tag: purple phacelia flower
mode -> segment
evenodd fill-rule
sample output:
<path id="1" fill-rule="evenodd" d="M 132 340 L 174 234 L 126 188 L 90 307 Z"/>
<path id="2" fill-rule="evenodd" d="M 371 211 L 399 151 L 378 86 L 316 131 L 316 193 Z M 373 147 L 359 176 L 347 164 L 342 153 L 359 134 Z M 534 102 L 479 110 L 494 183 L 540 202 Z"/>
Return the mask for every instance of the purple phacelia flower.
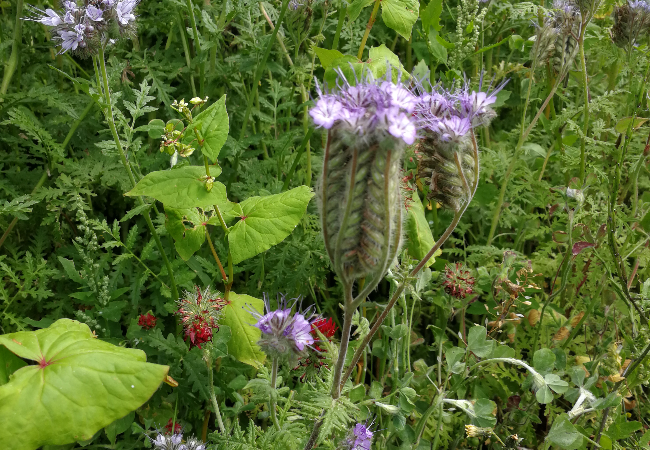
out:
<path id="1" fill-rule="evenodd" d="M 319 97 L 315 107 L 311 109 L 310 114 L 315 124 L 328 130 L 334 128 L 340 131 L 361 136 L 366 136 L 376 133 L 399 139 L 408 144 L 412 144 L 416 136 L 416 118 L 411 114 L 416 108 L 420 99 L 403 86 L 400 81 L 394 83 L 391 78 L 392 70 L 387 71 L 386 77 L 376 79 L 369 71 L 364 73 L 353 85 L 347 80 L 342 72 L 338 70 L 337 87 L 331 90 L 323 90 L 317 85 Z"/>
<path id="2" fill-rule="evenodd" d="M 261 330 L 262 335 L 258 344 L 266 354 L 273 358 L 279 358 L 291 361 L 303 355 L 306 348 L 314 343 L 314 339 L 311 333 L 312 322 L 319 318 L 311 314 L 311 308 L 293 313 L 292 309 L 301 298 L 289 300 L 283 295 L 278 296 L 277 304 L 278 308 L 274 310 L 271 308 L 269 296 L 265 292 L 264 299 L 265 314 L 261 314 L 251 307 L 247 310 L 258 320 L 253 326 Z"/>
<path id="3" fill-rule="evenodd" d="M 69 12 L 75 12 L 78 10 L 76 2 L 72 1 L 64 1 L 63 4 L 64 9 Z"/>
<path id="4" fill-rule="evenodd" d="M 130 22 L 135 20 L 135 16 L 133 13 L 134 8 L 137 6 L 138 0 L 123 0 L 118 2 L 115 9 L 119 23 L 123 26 L 127 26 Z"/>
<path id="5" fill-rule="evenodd" d="M 454 117 L 445 118 L 437 122 L 437 126 L 440 134 L 440 139 L 444 141 L 459 142 L 468 133 L 472 126 L 470 119 L 465 117 L 452 116 Z"/>
<path id="6" fill-rule="evenodd" d="M 62 51 L 64 53 L 69 50 L 73 51 L 80 47 L 84 47 L 84 32 L 86 27 L 83 24 L 79 24 L 74 27 L 74 31 L 59 31 L 59 36 L 61 41 Z"/>
<path id="7" fill-rule="evenodd" d="M 102 16 L 103 12 L 103 10 L 92 5 L 88 5 L 86 9 L 86 16 L 91 20 L 96 22 L 101 21 L 103 20 Z"/>
<path id="8" fill-rule="evenodd" d="M 370 450 L 371 448 L 374 432 L 370 430 L 371 425 L 367 423 L 357 423 L 348 434 L 348 436 L 338 448 L 341 450 Z"/>
<path id="9" fill-rule="evenodd" d="M 42 24 L 47 26 L 54 27 L 62 24 L 63 20 L 59 14 L 55 11 L 49 8 L 44 11 L 38 8 L 34 7 L 30 7 L 33 16 L 26 19 L 31 20 Z"/>
<path id="10" fill-rule="evenodd" d="M 457 95 L 461 115 L 470 119 L 474 127 L 478 126 L 487 125 L 497 115 L 490 106 L 495 103 L 497 99 L 497 95 L 503 88 L 507 84 L 508 80 L 505 81 L 492 90 L 490 85 L 486 91 L 482 91 L 483 79 L 483 74 L 481 74 L 479 85 L 479 91 L 470 91 L 468 83 Z"/>
<path id="11" fill-rule="evenodd" d="M 205 444 L 201 441 L 191 436 L 184 444 L 183 441 L 183 437 L 182 433 L 176 433 L 170 436 L 159 434 L 154 439 L 149 438 L 155 449 L 164 450 L 205 450 Z"/>

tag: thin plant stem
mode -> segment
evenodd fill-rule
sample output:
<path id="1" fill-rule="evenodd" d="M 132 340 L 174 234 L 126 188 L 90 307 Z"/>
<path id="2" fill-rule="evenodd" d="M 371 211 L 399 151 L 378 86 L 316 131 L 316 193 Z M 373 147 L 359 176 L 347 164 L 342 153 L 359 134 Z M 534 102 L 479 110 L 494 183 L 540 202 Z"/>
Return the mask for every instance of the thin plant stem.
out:
<path id="1" fill-rule="evenodd" d="M 185 20 L 179 9 L 178 14 L 178 18 L 179 28 L 181 40 L 183 47 L 185 58 L 189 73 L 190 77 L 190 84 L 193 96 L 196 97 L 197 93 L 195 85 L 194 76 L 191 67 L 191 58 L 189 46 L 185 32 L 185 26 L 184 24 Z"/>
<path id="2" fill-rule="evenodd" d="M 287 190 L 300 160 L 304 151 L 308 144 L 311 136 L 315 129 L 311 128 L 304 137 L 302 142 L 296 153 L 294 160 L 290 169 L 286 176 L 285 181 L 283 187 L 283 191 Z"/>
<path id="3" fill-rule="evenodd" d="M 273 391 L 271 394 L 269 401 L 269 410 L 271 415 L 272 421 L 275 427 L 279 432 L 280 426 L 277 416 L 276 405 L 276 397 L 277 393 L 275 391 L 277 387 L 277 375 L 278 373 L 279 361 L 277 357 L 272 360 L 271 379 L 271 388 Z"/>
<path id="4" fill-rule="evenodd" d="M 204 92 L 204 86 L 205 82 L 204 78 L 205 68 L 205 62 L 202 58 L 202 53 L 200 45 L 199 35 L 194 13 L 193 7 L 192 0 L 186 0 L 186 4 L 188 9 L 188 14 L 193 33 L 195 54 L 200 58 L 199 67 L 199 89 L 200 97 L 203 98 Z"/>
<path id="5" fill-rule="evenodd" d="M 371 30 L 375 21 L 381 0 L 375 0 L 372 12 L 370 17 L 364 34 L 361 42 L 357 57 L 360 61 L 362 58 L 364 49 Z"/>
<path id="6" fill-rule="evenodd" d="M 352 317 L 356 308 L 352 305 L 354 300 L 352 292 L 353 284 L 349 282 L 344 286 L 345 296 L 345 305 L 344 320 L 341 332 L 341 340 L 338 358 L 335 366 L 333 370 L 333 382 L 330 394 L 335 401 L 340 397 L 342 385 L 342 372 L 345 364 L 350 338 L 350 334 L 352 326 Z"/>
<path id="7" fill-rule="evenodd" d="M 339 14 L 336 31 L 333 41 L 331 49 L 336 51 L 338 48 L 340 35 L 347 13 L 347 7 L 345 1 L 341 0 Z"/>
<path id="8" fill-rule="evenodd" d="M 277 33 L 276 38 L 289 65 L 293 67 L 293 61 L 285 45 L 281 36 Z M 271 19 L 265 9 L 262 2 L 259 2 L 259 6 L 260 10 L 265 18 L 271 29 L 273 31 L 275 27 Z"/>
<path id="9" fill-rule="evenodd" d="M 584 47 L 584 37 L 586 26 L 581 28 L 582 29 L 578 43 L 579 47 L 580 63 L 581 61 L 583 80 L 584 111 L 583 134 L 581 138 L 580 155 L 580 168 L 579 177 L 582 184 L 585 180 L 586 164 L 586 143 L 589 124 L 589 101 L 588 78 Z"/>
<path id="10" fill-rule="evenodd" d="M 16 0 L 16 21 L 14 26 L 14 30 L 11 54 L 4 68 L 4 73 L 0 90 L 0 94 L 4 95 L 7 93 L 10 83 L 15 72 L 19 65 L 21 51 L 22 35 L 22 14 L 24 2 L 23 0 Z"/>
<path id="11" fill-rule="evenodd" d="M 214 389 L 213 370 L 214 370 L 212 358 L 210 351 L 207 347 L 204 350 L 204 358 L 206 362 L 207 366 L 209 386 L 210 390 L 210 397 L 211 401 L 216 417 L 216 421 L 220 431 L 224 435 L 226 435 L 226 430 L 220 412 L 219 406 Z"/>
<path id="12" fill-rule="evenodd" d="M 105 106 L 105 115 L 121 160 L 133 187 L 137 184 L 132 170 L 129 163 L 126 158 L 126 155 L 119 138 L 115 124 L 112 108 L 107 74 L 105 64 L 104 45 L 99 45 L 99 60 L 103 86 Z M 142 214 L 153 237 L 166 267 L 169 276 L 172 295 L 175 301 L 179 298 L 178 290 L 176 284 L 172 267 L 163 247 L 161 240 L 156 231 L 148 211 Z M 144 205 L 145 203 L 141 196 L 137 196 L 137 201 L 139 205 Z"/>
<path id="13" fill-rule="evenodd" d="M 224 284 L 228 284 L 228 279 L 226 275 L 222 264 L 217 254 L 211 238 L 206 226 L 206 235 L 209 246 L 215 260 L 218 266 L 221 273 Z"/>

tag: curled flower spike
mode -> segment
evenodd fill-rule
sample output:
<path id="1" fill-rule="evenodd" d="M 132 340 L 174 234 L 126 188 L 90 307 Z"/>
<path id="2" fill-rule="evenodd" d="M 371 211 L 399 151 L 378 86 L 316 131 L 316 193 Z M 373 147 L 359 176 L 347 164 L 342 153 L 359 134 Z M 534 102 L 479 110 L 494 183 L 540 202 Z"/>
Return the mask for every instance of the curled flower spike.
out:
<path id="1" fill-rule="evenodd" d="M 650 6 L 645 0 L 632 0 L 621 6 L 615 6 L 614 11 L 615 26 L 612 29 L 612 38 L 615 44 L 620 47 L 635 46 L 638 40 L 648 35 L 650 22 Z"/>
<path id="2" fill-rule="evenodd" d="M 124 36 L 132 36 L 135 32 L 135 16 L 134 11 L 140 0 L 102 0 L 86 1 L 82 7 L 74 1 L 63 1 L 63 11 L 56 11 L 50 8 L 43 10 L 32 6 L 28 6 L 31 15 L 23 19 L 40 23 L 52 29 L 53 40 L 58 42 L 61 48 L 59 53 L 72 52 L 81 57 L 86 57 L 96 54 L 100 45 L 104 45 Z"/>
<path id="3" fill-rule="evenodd" d="M 311 307 L 303 311 L 292 313 L 292 309 L 301 298 L 287 300 L 285 295 L 279 293 L 277 301 L 278 308 L 274 310 L 271 308 L 269 296 L 265 292 L 264 297 L 265 314 L 259 314 L 254 308 L 249 307 L 248 312 L 258 320 L 254 325 L 263 333 L 258 344 L 269 357 L 282 359 L 291 361 L 305 355 L 306 348 L 314 343 L 314 338 L 311 333 L 312 323 L 318 317 L 311 314 Z"/>
<path id="4" fill-rule="evenodd" d="M 183 298 L 179 299 L 177 303 L 179 309 L 176 314 L 180 316 L 183 324 L 186 340 L 189 340 L 191 346 L 196 346 L 200 348 L 202 344 L 212 341 L 213 333 L 213 329 L 218 329 L 218 322 L 223 308 L 227 303 L 225 299 L 221 298 L 218 292 L 211 292 L 209 286 L 203 291 L 196 287 L 196 293 L 186 291 Z"/>
<path id="5" fill-rule="evenodd" d="M 391 69 L 384 78 L 377 79 L 367 70 L 351 84 L 339 69 L 336 87 L 330 90 L 317 89 L 320 95 L 310 114 L 316 125 L 328 130 L 328 139 L 319 190 L 321 195 L 319 204 L 326 248 L 335 271 L 348 284 L 360 278 L 367 278 L 365 289 L 370 289 L 381 280 L 398 252 L 401 240 L 402 204 L 400 190 L 400 172 L 404 147 L 414 143 L 417 137 L 417 118 L 413 114 L 421 100 L 399 81 L 393 82 Z"/>

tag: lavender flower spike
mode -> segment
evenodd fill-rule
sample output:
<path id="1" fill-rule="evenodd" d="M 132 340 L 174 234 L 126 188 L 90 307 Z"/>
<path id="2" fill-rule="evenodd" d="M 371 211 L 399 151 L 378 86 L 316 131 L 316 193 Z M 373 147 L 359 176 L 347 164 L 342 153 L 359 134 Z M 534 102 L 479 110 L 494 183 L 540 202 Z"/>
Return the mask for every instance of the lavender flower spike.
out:
<path id="1" fill-rule="evenodd" d="M 272 358 L 278 358 L 291 361 L 301 356 L 307 347 L 314 343 L 314 339 L 311 333 L 311 324 L 317 317 L 310 314 L 311 308 L 292 314 L 293 306 L 298 302 L 299 298 L 289 300 L 283 295 L 278 295 L 278 309 L 272 310 L 268 296 L 265 292 L 264 296 L 265 314 L 260 314 L 253 308 L 249 306 L 248 312 L 258 320 L 253 326 L 257 327 L 263 333 L 258 343 L 264 352 Z"/>

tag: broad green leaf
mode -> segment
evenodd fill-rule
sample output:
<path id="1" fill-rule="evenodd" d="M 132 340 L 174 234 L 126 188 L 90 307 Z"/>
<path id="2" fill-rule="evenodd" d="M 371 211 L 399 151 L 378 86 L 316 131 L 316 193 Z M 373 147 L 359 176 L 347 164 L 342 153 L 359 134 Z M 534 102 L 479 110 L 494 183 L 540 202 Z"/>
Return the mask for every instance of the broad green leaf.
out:
<path id="1" fill-rule="evenodd" d="M 537 401 L 541 404 L 545 404 L 549 403 L 554 399 L 553 395 L 551 391 L 547 385 L 544 385 L 538 389 L 536 393 L 535 392 Z"/>
<path id="2" fill-rule="evenodd" d="M 469 330 L 468 337 L 468 350 L 480 358 L 485 358 L 491 354 L 495 345 L 495 341 L 487 339 L 487 331 L 485 327 L 479 326 L 475 326 Z"/>
<path id="3" fill-rule="evenodd" d="M 377 47 L 373 47 L 369 49 L 369 57 L 366 64 L 370 69 L 373 75 L 377 78 L 384 77 L 390 66 L 392 74 L 391 72 L 393 81 L 396 82 L 400 72 L 403 80 L 411 77 L 404 69 L 398 57 L 389 49 L 383 44 Z"/>
<path id="4" fill-rule="evenodd" d="M 547 374 L 544 378 L 546 383 L 550 389 L 559 394 L 566 392 L 568 388 L 568 383 L 560 378 L 557 374 Z"/>
<path id="5" fill-rule="evenodd" d="M 68 259 L 61 256 L 59 256 L 58 259 L 62 266 L 63 266 L 64 270 L 70 279 L 78 283 L 84 283 L 84 281 L 75 267 L 74 261 Z"/>
<path id="6" fill-rule="evenodd" d="M 514 358 L 515 354 L 515 350 L 509 346 L 507 345 L 497 345 L 494 349 L 490 356 L 490 358 Z"/>
<path id="7" fill-rule="evenodd" d="M 497 406 L 493 401 L 486 399 L 477 399 L 474 403 L 474 410 L 476 417 L 472 419 L 473 424 L 480 427 L 494 427 L 496 424 L 496 419 L 495 415 L 497 410 Z"/>
<path id="8" fill-rule="evenodd" d="M 174 240 L 175 247 L 182 259 L 186 261 L 197 251 L 200 249 L 205 240 L 205 227 L 206 217 L 195 208 L 189 209 L 178 209 L 165 207 L 166 218 L 165 227 Z"/>
<path id="9" fill-rule="evenodd" d="M 382 14 L 382 19 L 387 26 L 395 31 L 407 40 L 410 38 L 412 28 L 418 19 L 419 11 L 419 1 L 415 0 L 381 0 Z"/>
<path id="10" fill-rule="evenodd" d="M 610 425 L 606 432 L 606 433 L 613 441 L 617 441 L 628 438 L 637 431 L 643 429 L 643 425 L 637 421 L 628 421 L 624 415 L 619 415 L 614 423 Z"/>
<path id="11" fill-rule="evenodd" d="M 418 261 L 423 259 L 425 255 L 429 252 L 435 243 L 431 230 L 425 216 L 424 209 L 416 190 L 414 191 L 412 197 L 406 220 L 406 234 L 408 238 L 407 248 L 410 256 Z M 431 266 L 435 261 L 435 256 L 441 254 L 440 248 L 430 260 L 425 264 L 425 268 Z"/>
<path id="12" fill-rule="evenodd" d="M 240 204 L 243 214 L 240 220 L 230 229 L 228 240 L 234 264 L 237 264 L 262 252 L 279 243 L 289 235 L 299 222 L 302 217 L 313 194 L 308 186 L 301 186 L 279 194 L 263 197 L 250 197 Z"/>
<path id="13" fill-rule="evenodd" d="M 458 347 L 452 347 L 445 351 L 445 356 L 448 368 L 450 372 L 458 374 L 462 373 L 465 369 L 466 364 L 462 360 L 464 359 L 466 352 L 465 350 Z"/>
<path id="14" fill-rule="evenodd" d="M 331 50 L 317 47 L 313 46 L 312 48 L 319 59 L 322 66 L 326 69 L 330 68 L 335 60 L 345 56 L 344 54 L 337 50 Z"/>
<path id="15" fill-rule="evenodd" d="M 547 348 L 542 348 L 544 349 L 537 350 L 533 356 L 533 367 L 539 372 L 543 375 L 553 370 L 554 365 L 556 358 L 555 354 L 551 350 Z"/>
<path id="16" fill-rule="evenodd" d="M 427 42 L 429 51 L 434 58 L 440 63 L 446 64 L 448 59 L 448 55 L 447 48 L 443 44 L 442 40 L 435 29 L 431 28 Z"/>
<path id="17" fill-rule="evenodd" d="M 345 55 L 332 61 L 330 66 L 325 70 L 324 79 L 326 84 L 330 87 L 335 87 L 339 76 L 336 70 L 338 68 L 349 83 L 353 85 L 356 83 L 356 79 L 363 75 L 364 70 L 367 70 L 367 64 L 362 63 L 354 56 Z"/>
<path id="18" fill-rule="evenodd" d="M 87 325 L 68 319 L 60 319 L 48 328 L 35 331 L 14 333 L 0 336 L 0 344 L 22 358 L 34 361 L 36 364 L 23 367 L 15 372 L 7 384 L 0 386 L 0 422 L 4 426 L 2 441 L 12 443 L 12 450 L 32 450 L 42 445 L 61 445 L 89 439 L 99 430 L 143 405 L 157 389 L 169 370 L 167 366 L 146 363 L 146 354 L 139 350 L 115 346 L 96 338 Z"/>
<path id="19" fill-rule="evenodd" d="M 430 27 L 433 27 L 436 31 L 440 31 L 442 27 L 439 22 L 443 7 L 443 0 L 431 0 L 428 4 L 423 10 L 420 16 L 422 21 L 422 30 L 429 30 Z"/>
<path id="20" fill-rule="evenodd" d="M 137 131 L 147 131 L 150 138 L 155 139 L 160 139 L 163 134 L 164 134 L 165 130 L 165 122 L 160 119 L 152 119 L 146 126 L 138 127 Z"/>
<path id="21" fill-rule="evenodd" d="M 349 16 L 350 22 L 354 22 L 357 18 L 362 10 L 369 5 L 373 4 L 374 0 L 353 0 L 347 8 L 347 12 Z"/>
<path id="22" fill-rule="evenodd" d="M 8 382 L 10 377 L 14 372 L 28 364 L 4 347 L 0 345 L 0 387 Z"/>
<path id="23" fill-rule="evenodd" d="M 615 127 L 616 133 L 625 133 L 631 125 L 632 130 L 635 130 L 645 123 L 649 119 L 645 118 L 634 118 L 634 120 L 632 123 L 633 117 L 627 117 L 618 121 Z"/>
<path id="24" fill-rule="evenodd" d="M 562 414 L 555 419 L 549 432 L 546 438 L 550 443 L 555 445 L 564 450 L 572 450 L 580 448 L 583 442 L 583 436 L 574 426 L 570 421 L 567 414 Z"/>
<path id="25" fill-rule="evenodd" d="M 255 309 L 259 314 L 264 314 L 264 305 L 262 300 L 246 295 L 237 294 L 231 291 L 229 294 L 229 302 L 223 310 L 223 315 L 220 320 L 220 324 L 227 325 L 230 329 L 232 336 L 228 343 L 228 353 L 238 360 L 259 369 L 265 359 L 265 355 L 259 347 L 257 343 L 261 336 L 260 330 L 253 326 L 258 320 L 246 310 L 251 309 Z"/>
<path id="26" fill-rule="evenodd" d="M 182 209 L 196 207 L 205 207 L 216 204 L 223 204 L 227 202 L 226 187 L 221 183 L 215 180 L 209 192 L 205 182 L 205 168 L 201 166 L 185 166 L 177 169 L 151 172 L 138 182 L 136 186 L 124 195 L 131 196 L 148 196 L 160 201 L 166 206 Z M 218 166 L 211 166 L 211 176 L 216 177 L 222 172 Z"/>
<path id="27" fill-rule="evenodd" d="M 221 149 L 226 141 L 229 131 L 229 117 L 225 106 L 226 95 L 223 95 L 220 99 L 195 117 L 191 127 L 197 129 L 200 133 L 203 142 L 201 148 L 202 153 L 210 159 L 213 163 L 217 163 L 217 158 Z M 186 133 L 191 132 L 187 129 Z M 212 176 L 217 176 L 215 175 L 211 173 Z"/>

